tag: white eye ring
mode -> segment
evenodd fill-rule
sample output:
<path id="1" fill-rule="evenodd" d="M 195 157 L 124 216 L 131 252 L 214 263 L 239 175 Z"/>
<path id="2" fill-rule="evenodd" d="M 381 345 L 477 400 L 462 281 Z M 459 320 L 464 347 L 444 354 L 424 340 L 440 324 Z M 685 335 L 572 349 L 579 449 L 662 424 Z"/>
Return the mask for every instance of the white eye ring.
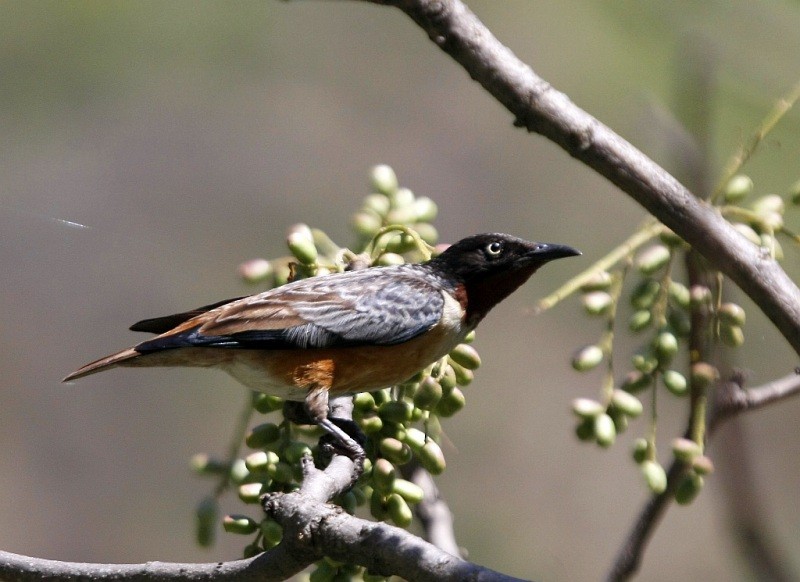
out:
<path id="1" fill-rule="evenodd" d="M 486 246 L 486 251 L 489 255 L 494 256 L 498 256 L 501 254 L 503 247 L 502 243 L 497 241 L 493 241 Z"/>

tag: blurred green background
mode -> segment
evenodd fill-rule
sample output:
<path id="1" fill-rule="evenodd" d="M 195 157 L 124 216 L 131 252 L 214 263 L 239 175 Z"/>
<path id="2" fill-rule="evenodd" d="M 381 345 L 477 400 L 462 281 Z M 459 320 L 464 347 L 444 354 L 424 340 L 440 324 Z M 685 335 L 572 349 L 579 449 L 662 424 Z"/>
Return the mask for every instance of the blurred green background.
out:
<path id="1" fill-rule="evenodd" d="M 629 454 L 631 439 L 645 431 L 646 420 L 638 420 L 610 451 L 577 443 L 569 406 L 573 397 L 597 395 L 599 378 L 572 373 L 568 361 L 573 348 L 597 339 L 601 324 L 584 318 L 575 299 L 539 317 L 529 315 L 535 301 L 598 258 L 636 226 L 645 213 L 623 194 L 544 139 L 512 128 L 512 118 L 398 10 L 352 2 L 42 1 L 5 1 L 0 10 L 0 354 L 0 549 L 55 559 L 112 562 L 228 560 L 239 557 L 244 539 L 226 534 L 212 550 L 199 550 L 193 543 L 193 507 L 211 486 L 190 472 L 187 459 L 198 450 L 222 454 L 246 392 L 221 373 L 180 370 L 113 371 L 66 387 L 58 381 L 77 366 L 140 339 L 125 328 L 139 320 L 250 292 L 235 276 L 240 260 L 284 254 L 284 228 L 298 220 L 323 229 L 344 245 L 352 241 L 347 221 L 368 190 L 367 172 L 376 162 L 393 165 L 403 185 L 438 201 L 443 242 L 477 232 L 496 231 L 577 246 L 585 257 L 550 265 L 485 320 L 476 341 L 485 363 L 466 393 L 468 408 L 446 423 L 448 470 L 438 481 L 456 516 L 457 536 L 473 561 L 514 575 L 544 580 L 596 580 L 602 577 L 647 494 Z M 669 168 L 663 112 L 681 91 L 678 56 L 688 39 L 702 39 L 717 72 L 716 90 L 711 94 L 713 171 L 743 142 L 771 105 L 800 75 L 800 8 L 795 2 L 734 0 L 700 2 L 472 0 L 469 4 L 498 37 L 558 89 Z M 646 554 L 641 580 L 750 580 L 730 538 L 723 483 L 737 481 L 735 455 L 691 508 L 671 508 Z M 779 546 L 800 572 L 800 511 L 797 500 L 800 401 L 791 401 L 743 418 L 746 440 L 736 454 L 752 455 L 763 513 Z M 792 113 L 766 141 L 749 169 L 759 192 L 784 192 L 800 175 L 800 115 Z M 738 359 L 756 383 L 789 373 L 797 358 L 749 303 L 746 345 Z M 683 403 L 667 403 L 660 420 L 664 463 L 671 435 L 681 430 Z M 797 250 L 787 249 L 786 268 L 798 277 Z M 225 510 L 242 510 L 237 500 L 228 497 Z M 797 210 L 786 219 L 798 231 Z"/>

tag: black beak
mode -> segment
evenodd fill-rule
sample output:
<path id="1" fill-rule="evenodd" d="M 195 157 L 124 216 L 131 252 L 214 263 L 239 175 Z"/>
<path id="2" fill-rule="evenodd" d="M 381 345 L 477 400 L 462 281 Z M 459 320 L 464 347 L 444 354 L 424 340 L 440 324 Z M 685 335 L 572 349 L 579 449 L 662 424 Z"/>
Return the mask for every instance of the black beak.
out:
<path id="1" fill-rule="evenodd" d="M 540 263 L 548 262 L 556 259 L 574 256 L 578 256 L 582 254 L 580 251 L 569 246 L 559 244 L 543 243 L 537 243 L 534 249 L 529 252 L 528 256 Z"/>

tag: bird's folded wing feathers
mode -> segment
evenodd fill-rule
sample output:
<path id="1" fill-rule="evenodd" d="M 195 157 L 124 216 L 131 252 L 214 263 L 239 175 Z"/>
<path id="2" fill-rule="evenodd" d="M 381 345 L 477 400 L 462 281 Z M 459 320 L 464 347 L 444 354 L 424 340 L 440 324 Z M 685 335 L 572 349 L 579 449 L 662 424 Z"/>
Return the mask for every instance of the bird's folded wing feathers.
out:
<path id="1" fill-rule="evenodd" d="M 382 276 L 379 269 L 302 280 L 261 294 L 229 302 L 187 320 L 172 330 L 135 347 L 141 353 L 170 348 L 196 346 L 254 349 L 324 348 L 363 345 L 390 345 L 405 342 L 433 327 L 441 318 L 444 302 L 441 292 L 423 277 L 408 275 Z"/>

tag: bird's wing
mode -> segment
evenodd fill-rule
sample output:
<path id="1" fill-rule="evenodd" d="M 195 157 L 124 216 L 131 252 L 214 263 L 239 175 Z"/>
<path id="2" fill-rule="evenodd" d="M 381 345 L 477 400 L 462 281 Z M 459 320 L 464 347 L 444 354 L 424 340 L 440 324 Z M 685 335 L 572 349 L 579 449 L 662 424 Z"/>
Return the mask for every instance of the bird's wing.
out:
<path id="1" fill-rule="evenodd" d="M 409 271 L 397 270 L 390 274 L 380 268 L 302 280 L 256 295 L 227 303 L 185 321 L 175 329 L 135 347 L 141 353 L 176 347 L 199 346 L 256 349 L 324 348 L 363 345 L 391 345 L 407 341 L 431 328 L 441 319 L 444 301 L 441 291 L 428 280 Z"/>

